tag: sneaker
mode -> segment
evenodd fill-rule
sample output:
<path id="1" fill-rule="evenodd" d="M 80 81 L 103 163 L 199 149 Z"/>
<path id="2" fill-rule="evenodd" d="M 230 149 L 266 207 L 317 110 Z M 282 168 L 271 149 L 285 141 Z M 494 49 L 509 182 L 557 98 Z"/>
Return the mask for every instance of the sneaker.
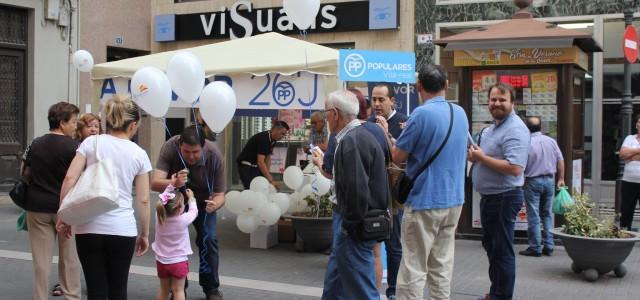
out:
<path id="1" fill-rule="evenodd" d="M 553 251 L 553 249 L 543 248 L 542 253 L 543 255 L 548 256 L 552 256 L 553 254 L 554 249 Z"/>
<path id="2" fill-rule="evenodd" d="M 217 291 L 209 292 L 207 295 L 206 300 L 223 300 L 223 294 L 219 290 L 215 290 Z"/>
<path id="3" fill-rule="evenodd" d="M 534 250 L 530 248 L 528 248 L 524 250 L 519 252 L 520 255 L 536 257 L 540 257 L 541 255 L 541 253 Z"/>

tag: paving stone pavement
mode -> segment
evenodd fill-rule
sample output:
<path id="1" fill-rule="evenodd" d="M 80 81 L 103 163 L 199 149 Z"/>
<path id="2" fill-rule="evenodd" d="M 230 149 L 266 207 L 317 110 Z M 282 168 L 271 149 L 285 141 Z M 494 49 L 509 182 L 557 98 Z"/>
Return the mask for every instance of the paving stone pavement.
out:
<path id="1" fill-rule="evenodd" d="M 297 253 L 292 244 L 282 244 L 267 250 L 249 248 L 249 237 L 235 229 L 235 221 L 231 214 L 218 215 L 218 233 L 221 251 L 220 273 L 223 277 L 221 290 L 225 293 L 225 299 L 319 299 L 319 294 L 310 297 L 294 287 L 291 291 L 284 292 L 249 284 L 245 286 L 225 285 L 225 278 L 258 280 L 267 285 L 290 284 L 300 288 L 311 287 L 317 292 L 321 289 L 328 256 L 320 253 Z M 515 299 L 629 299 L 640 300 L 640 244 L 636 246 L 625 263 L 628 270 L 627 277 L 617 278 L 609 274 L 592 283 L 583 281 L 579 275 L 573 273 L 570 268 L 571 262 L 563 247 L 557 247 L 552 257 L 517 257 L 517 275 Z M 0 196 L 0 251 L 20 253 L 23 258 L 18 259 L 0 255 L 0 299 L 30 299 L 31 263 L 28 259 L 30 249 L 26 232 L 15 232 L 15 223 L 19 211 L 6 197 Z M 489 287 L 487 258 L 479 240 L 457 240 L 451 299 L 475 299 L 487 292 Z M 153 275 L 131 274 L 129 282 L 130 299 L 153 299 L 159 283 Z M 149 253 L 133 260 L 133 265 L 154 268 L 153 254 Z M 196 282 L 191 282 L 188 299 L 204 299 Z M 190 260 L 191 272 L 197 272 L 197 257 L 192 256 Z M 58 279 L 55 265 L 51 277 L 51 285 Z M 516 251 L 523 250 L 527 245 L 516 245 Z"/>

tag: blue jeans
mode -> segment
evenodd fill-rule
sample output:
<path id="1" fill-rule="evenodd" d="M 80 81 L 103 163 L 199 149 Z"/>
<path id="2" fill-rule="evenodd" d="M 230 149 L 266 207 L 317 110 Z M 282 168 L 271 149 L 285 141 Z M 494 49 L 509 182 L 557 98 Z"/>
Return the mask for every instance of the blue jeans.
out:
<path id="1" fill-rule="evenodd" d="M 388 287 L 386 291 L 386 295 L 387 297 L 395 295 L 396 287 L 396 282 L 399 268 L 402 256 L 401 231 L 401 226 L 403 214 L 403 210 L 401 208 L 396 215 L 393 215 L 393 230 L 390 239 L 384 241 L 386 253 L 387 253 L 387 277 Z"/>
<path id="2" fill-rule="evenodd" d="M 198 215 L 192 224 L 193 224 L 196 231 L 196 244 L 199 250 L 199 282 L 204 293 L 206 294 L 217 291 L 220 285 L 218 272 L 219 260 L 219 250 L 218 241 L 216 235 L 216 212 L 210 213 L 211 214 L 206 213 L 204 205 L 201 208 L 199 204 L 198 211 Z"/>
<path id="3" fill-rule="evenodd" d="M 524 187 L 524 194 L 526 203 L 528 226 L 528 236 L 529 248 L 541 254 L 542 247 L 549 250 L 553 250 L 554 246 L 553 233 L 552 234 L 553 225 L 552 204 L 555 191 L 555 187 L 554 176 L 540 176 L 526 179 Z M 543 229 L 542 236 L 540 226 L 541 220 Z"/>
<path id="4" fill-rule="evenodd" d="M 357 241 L 341 230 L 341 223 L 342 217 L 334 211 L 332 225 L 333 231 L 333 248 L 329 258 L 325 279 L 322 297 L 323 300 L 352 299 L 379 299 L 379 294 L 377 290 L 375 273 L 374 268 L 374 260 L 373 251 L 376 241 Z"/>
<path id="5" fill-rule="evenodd" d="M 524 196 L 521 188 L 516 188 L 503 193 L 492 195 L 482 195 L 480 206 L 481 214 L 481 223 L 484 231 L 482 243 L 487 253 L 489 264 L 489 277 L 491 282 L 490 295 L 490 299 L 512 299 L 515 284 L 516 270 L 515 254 L 513 246 L 514 234 L 516 217 L 524 201 Z"/>

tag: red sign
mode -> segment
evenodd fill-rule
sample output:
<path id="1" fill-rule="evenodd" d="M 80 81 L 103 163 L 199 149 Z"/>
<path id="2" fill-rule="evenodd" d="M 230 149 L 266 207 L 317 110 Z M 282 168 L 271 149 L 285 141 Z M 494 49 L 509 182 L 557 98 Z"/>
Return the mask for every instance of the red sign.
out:
<path id="1" fill-rule="evenodd" d="M 500 78 L 500 82 L 504 83 L 509 84 L 515 88 L 525 88 L 529 87 L 529 76 L 527 75 L 501 75 Z"/>
<path id="2" fill-rule="evenodd" d="M 629 63 L 635 63 L 638 59 L 638 39 L 636 31 L 634 26 L 628 26 L 625 31 L 623 39 L 623 48 L 625 57 Z"/>

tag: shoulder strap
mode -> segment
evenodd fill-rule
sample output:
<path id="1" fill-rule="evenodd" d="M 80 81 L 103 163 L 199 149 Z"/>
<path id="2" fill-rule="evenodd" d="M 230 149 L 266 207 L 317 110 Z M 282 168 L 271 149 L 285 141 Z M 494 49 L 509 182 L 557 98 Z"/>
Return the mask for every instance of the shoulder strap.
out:
<path id="1" fill-rule="evenodd" d="M 445 138 L 442 143 L 433 155 L 425 164 L 416 174 L 416 175 L 411 181 L 411 185 L 413 185 L 415 181 L 433 162 L 439 155 L 444 147 L 448 141 L 452 129 L 453 123 L 454 114 L 453 113 L 453 107 L 451 103 L 447 102 L 449 106 L 450 110 L 450 121 L 448 129 L 448 131 Z"/>

